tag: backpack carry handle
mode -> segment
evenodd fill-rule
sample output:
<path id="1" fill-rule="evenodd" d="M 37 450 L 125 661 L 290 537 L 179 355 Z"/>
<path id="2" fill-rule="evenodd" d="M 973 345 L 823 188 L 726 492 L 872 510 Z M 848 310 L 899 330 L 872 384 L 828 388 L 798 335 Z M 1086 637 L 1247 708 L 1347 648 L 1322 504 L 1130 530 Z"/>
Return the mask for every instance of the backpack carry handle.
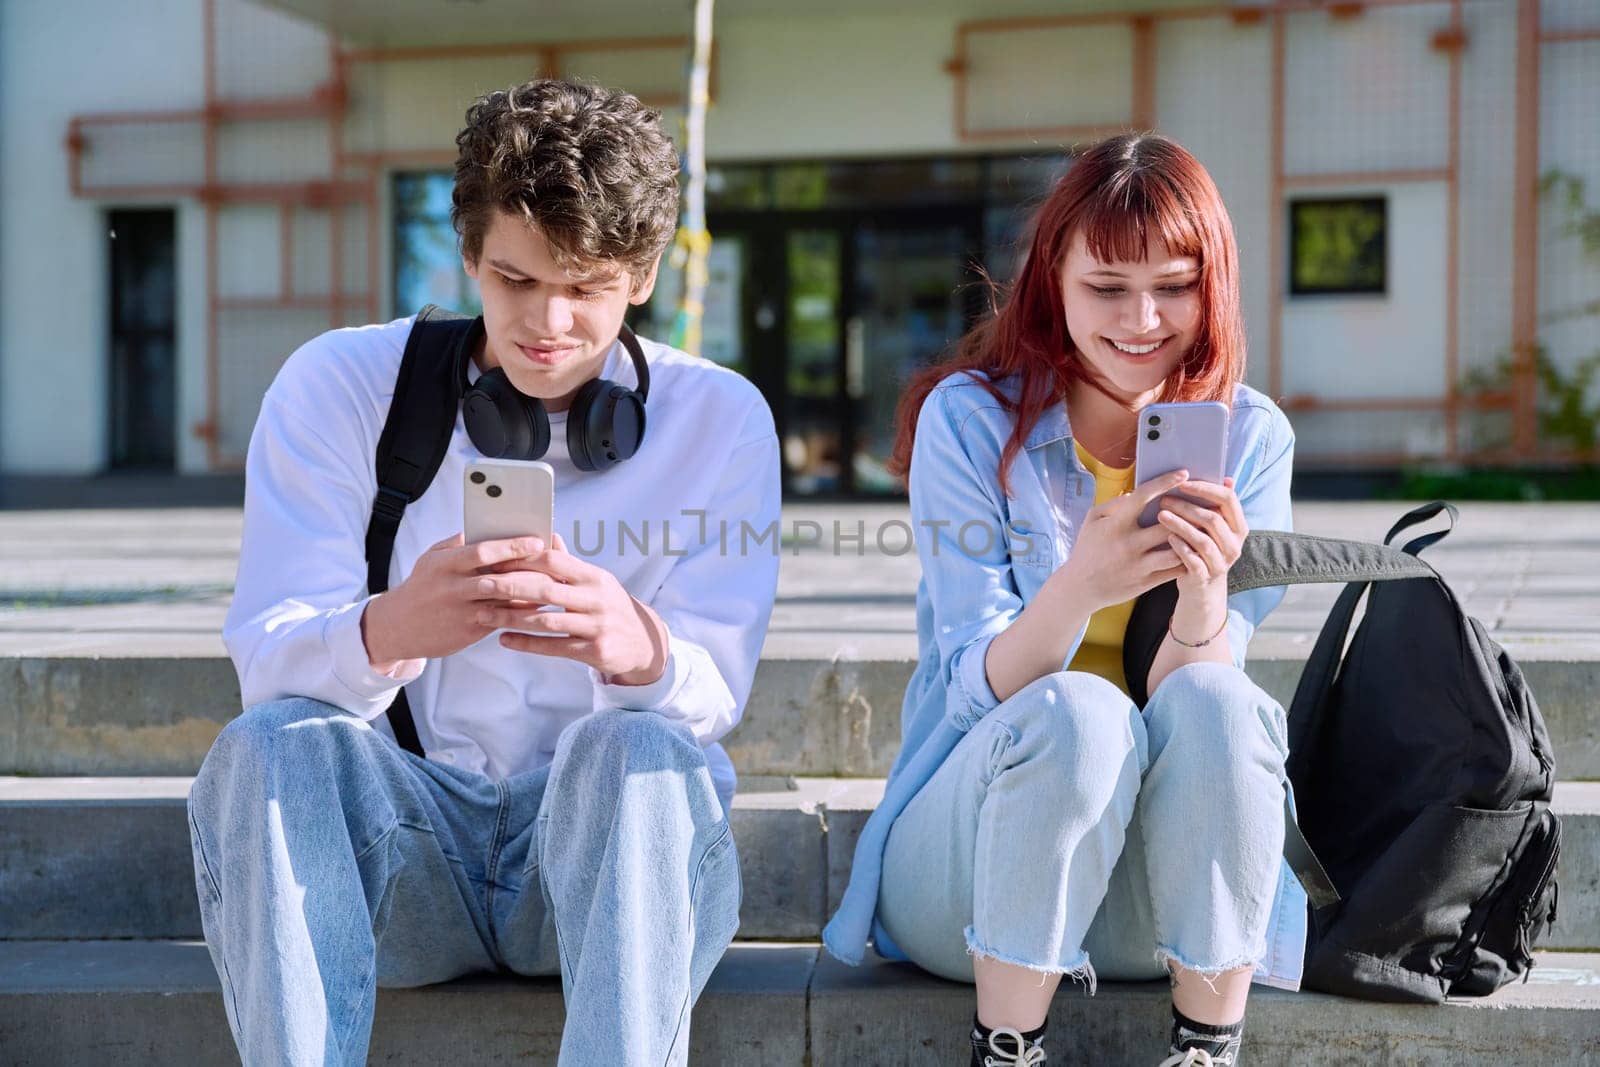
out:
<path id="1" fill-rule="evenodd" d="M 1407 543 L 1401 551 L 1413 556 L 1445 538 L 1454 528 L 1459 518 L 1458 508 L 1448 502 L 1437 500 L 1427 504 L 1419 506 L 1400 518 L 1385 536 L 1383 543 L 1388 546 L 1399 532 L 1428 520 L 1442 513 L 1447 513 L 1450 521 L 1446 529 L 1418 537 Z"/>

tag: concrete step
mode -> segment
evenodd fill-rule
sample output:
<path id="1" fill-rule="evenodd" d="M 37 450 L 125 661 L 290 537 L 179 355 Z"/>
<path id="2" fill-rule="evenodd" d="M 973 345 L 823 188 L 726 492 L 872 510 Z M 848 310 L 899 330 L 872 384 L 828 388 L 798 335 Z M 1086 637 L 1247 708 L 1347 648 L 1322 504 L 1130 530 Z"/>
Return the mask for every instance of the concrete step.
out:
<path id="1" fill-rule="evenodd" d="M 192 638 L 153 634 L 130 656 L 72 639 L 72 651 L 0 657 L 0 773 L 40 775 L 193 775 L 222 726 L 238 714 L 240 696 L 232 664 L 223 656 L 194 654 Z M 822 640 L 769 640 L 743 721 L 725 742 L 735 764 L 745 775 L 886 776 L 900 745 L 900 708 L 913 665 L 914 645 L 899 636 L 841 646 L 837 636 Z M 1559 776 L 1568 780 L 1600 779 L 1600 714 L 1593 694 L 1600 691 L 1600 651 L 1588 637 L 1566 641 L 1507 641 L 1537 696 L 1555 748 Z M 1308 637 L 1263 633 L 1252 643 L 1249 673 L 1287 707 L 1310 647 Z"/>
<path id="2" fill-rule="evenodd" d="M 0 778 L 0 939 L 200 937 L 185 806 L 191 778 Z M 741 939 L 815 939 L 843 893 L 860 827 L 882 796 L 883 782 L 875 779 L 745 779 L 735 801 L 733 825 L 742 867 L 744 894 Z M 1555 805 L 1563 820 L 1563 849 L 1559 865 L 1560 917 L 1542 947 L 1600 950 L 1600 783 L 1562 783 L 1557 786 Z"/>
<path id="3" fill-rule="evenodd" d="M 184 938 L 201 936 L 186 810 L 191 777 L 111 778 L 46 778 L 0 777 L 0 939 Z M 806 780 L 745 778 L 732 817 L 744 882 L 741 938 L 815 939 L 842 892 L 859 827 L 882 796 L 882 780 Z"/>
<path id="4" fill-rule="evenodd" d="M 693 1012 L 691 1062 L 700 1065 L 945 1065 L 966 1062 L 973 987 L 936 979 L 906 964 L 840 965 L 813 946 L 739 944 L 730 949 Z M 203 943 L 193 942 L 0 942 L 0 1047 L 16 1067 L 236 1062 L 214 969 Z M 1245 1041 L 1251 1063 L 1443 1067 L 1472 1062 L 1574 1067 L 1600 1058 L 1600 955 L 1542 953 L 1530 983 L 1509 986 L 1489 998 L 1437 1006 L 1389 1005 L 1257 988 L 1252 995 Z M 558 979 L 478 974 L 427 988 L 379 991 L 370 1050 L 373 1063 L 554 1061 L 563 1014 Z M 1155 1064 L 1164 1057 L 1169 1018 L 1165 983 L 1105 983 L 1092 999 L 1067 982 L 1051 1006 L 1051 1061 L 1066 1064 Z"/>
<path id="5" fill-rule="evenodd" d="M 0 942 L 0 1060 L 12 1067 L 81 1067 L 239 1063 L 222 1002 L 219 981 L 204 943 L 196 941 Z M 564 1015 L 559 979 L 483 974 L 423 988 L 379 991 L 368 1062 L 430 1064 L 555 1063 Z M 786 945 L 738 945 L 723 958 L 695 1009 L 691 1026 L 691 1061 L 697 1064 L 802 1064 L 806 1062 L 806 991 L 815 967 L 816 947 Z"/>

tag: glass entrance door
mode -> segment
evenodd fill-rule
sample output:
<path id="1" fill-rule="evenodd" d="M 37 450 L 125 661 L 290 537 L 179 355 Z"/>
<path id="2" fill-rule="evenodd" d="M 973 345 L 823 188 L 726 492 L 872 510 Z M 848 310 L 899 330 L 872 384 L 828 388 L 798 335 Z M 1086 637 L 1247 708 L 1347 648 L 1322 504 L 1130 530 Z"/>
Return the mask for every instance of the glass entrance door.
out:
<path id="1" fill-rule="evenodd" d="M 894 432 L 893 416 L 905 381 L 913 371 L 936 358 L 961 335 L 978 310 L 981 295 L 972 263 L 980 243 L 979 220 L 953 211 L 936 220 L 920 212 L 910 217 L 840 216 L 782 220 L 762 243 L 778 245 L 782 253 L 767 260 L 773 275 L 753 290 L 782 295 L 753 310 L 758 331 L 764 316 L 774 327 L 762 357 L 776 365 L 756 379 L 778 386 L 766 390 L 780 427 L 786 491 L 793 497 L 894 495 L 902 489 L 886 469 Z"/>
<path id="2" fill-rule="evenodd" d="M 845 326 L 843 391 L 846 397 L 844 435 L 850 457 L 848 490 L 857 495 L 884 495 L 902 492 L 900 484 L 886 469 L 894 434 L 894 415 L 905 383 L 913 372 L 940 357 L 962 335 L 977 307 L 968 307 L 980 293 L 968 266 L 980 244 L 975 219 L 970 227 L 957 224 L 895 226 L 867 223 L 854 228 L 853 293 Z"/>

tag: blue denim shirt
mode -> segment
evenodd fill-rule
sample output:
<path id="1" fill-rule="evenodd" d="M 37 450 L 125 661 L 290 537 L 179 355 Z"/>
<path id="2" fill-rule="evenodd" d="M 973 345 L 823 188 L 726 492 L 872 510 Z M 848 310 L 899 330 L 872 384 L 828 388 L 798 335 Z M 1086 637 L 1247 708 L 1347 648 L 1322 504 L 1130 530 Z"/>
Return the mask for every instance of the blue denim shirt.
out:
<path id="1" fill-rule="evenodd" d="M 1095 480 L 1076 457 L 1064 403 L 1046 410 L 1010 471 L 1011 495 L 1001 494 L 998 478 L 1000 457 L 1014 420 L 983 387 L 960 372 L 943 379 L 921 407 L 910 474 L 910 506 L 923 575 L 917 594 L 919 661 L 909 683 L 902 710 L 902 748 L 892 768 L 882 803 L 867 821 L 857 845 L 850 882 L 836 914 L 824 930 L 825 948 L 844 963 L 859 964 L 870 933 L 881 956 L 905 959 L 875 919 L 883 850 L 893 821 L 967 731 L 1000 703 L 987 681 L 985 659 L 991 641 L 1008 627 L 1066 558 L 1094 500 Z M 1294 435 L 1285 414 L 1261 393 L 1241 384 L 1232 407 L 1226 465 L 1250 529 L 1291 530 L 1290 488 Z M 1267 949 L 1254 980 L 1285 988 L 1299 988 L 1306 937 L 1306 897 L 1286 862 L 1273 908 Z M 1228 631 L 1236 665 L 1243 667 L 1246 646 L 1257 625 L 1281 600 L 1285 590 L 1279 586 L 1230 596 Z M 1070 663 L 1085 635 L 1079 631 L 1062 665 Z M 1017 382 L 1006 379 L 999 387 L 1014 396 Z"/>

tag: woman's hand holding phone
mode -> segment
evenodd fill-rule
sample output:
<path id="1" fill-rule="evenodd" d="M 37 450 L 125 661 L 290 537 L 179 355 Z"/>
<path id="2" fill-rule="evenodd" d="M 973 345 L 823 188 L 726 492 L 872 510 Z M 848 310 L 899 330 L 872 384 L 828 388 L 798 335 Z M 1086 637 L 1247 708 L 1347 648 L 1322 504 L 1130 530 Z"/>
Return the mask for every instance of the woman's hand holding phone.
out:
<path id="1" fill-rule="evenodd" d="M 1177 579 L 1180 597 L 1214 595 L 1219 589 L 1225 600 L 1228 572 L 1241 554 L 1243 541 L 1248 533 L 1248 525 L 1233 487 L 1235 479 L 1228 477 L 1221 484 L 1193 481 L 1184 484 L 1184 495 L 1205 501 L 1204 506 L 1176 496 L 1164 498 L 1158 516 L 1159 528 L 1167 533 L 1169 545 L 1183 564 L 1185 573 Z"/>
<path id="2" fill-rule="evenodd" d="M 1150 502 L 1182 486 L 1188 489 L 1187 471 L 1176 471 L 1159 476 L 1130 492 L 1090 509 L 1067 559 L 1046 584 L 1071 585 L 1072 594 L 1067 601 L 1081 605 L 1090 612 L 1131 600 L 1146 591 L 1190 572 L 1171 544 L 1172 532 L 1163 526 L 1140 527 L 1138 517 Z"/>
<path id="3" fill-rule="evenodd" d="M 1163 499 L 1156 529 L 1167 532 L 1170 548 L 1183 563 L 1183 573 L 1177 577 L 1178 601 L 1173 613 L 1171 625 L 1174 633 L 1193 643 L 1207 640 L 1227 623 L 1228 571 L 1239 558 L 1248 527 L 1230 477 L 1219 484 L 1207 482 L 1186 482 L 1184 495 L 1205 501 L 1204 506 L 1173 495 Z"/>
<path id="4" fill-rule="evenodd" d="M 1142 527 L 1137 522 L 1144 507 L 1186 482 L 1187 471 L 1176 471 L 1155 477 L 1132 492 L 1092 508 L 1078 532 L 1067 560 L 1048 578 L 1039 593 L 990 645 L 983 666 L 994 695 L 1003 701 L 1046 673 L 1059 671 L 1075 634 L 1095 610 L 1134 599 L 1144 592 L 1187 572 L 1168 541 L 1169 532 L 1160 526 Z"/>

